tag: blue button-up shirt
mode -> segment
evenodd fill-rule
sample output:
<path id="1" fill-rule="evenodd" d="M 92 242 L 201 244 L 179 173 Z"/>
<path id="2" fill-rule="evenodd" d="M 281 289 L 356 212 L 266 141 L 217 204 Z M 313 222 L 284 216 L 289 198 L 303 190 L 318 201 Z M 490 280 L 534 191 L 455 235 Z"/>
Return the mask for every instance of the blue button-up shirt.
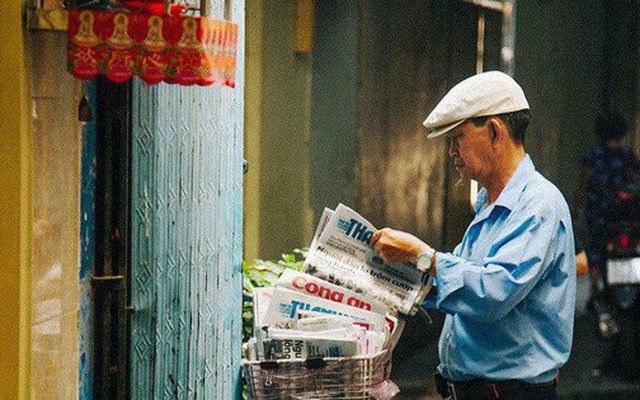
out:
<path id="1" fill-rule="evenodd" d="M 482 378 L 496 381 L 514 379 L 535 383 L 551 381 L 569 357 L 572 339 L 576 281 L 575 258 L 571 219 L 566 201 L 556 187 L 536 171 L 528 154 L 494 203 L 487 206 L 487 192 L 481 189 L 475 206 L 476 216 L 453 253 L 437 253 L 437 309 L 447 314 L 439 344 L 440 365 L 439 372 L 448 380 L 459 381 Z"/>

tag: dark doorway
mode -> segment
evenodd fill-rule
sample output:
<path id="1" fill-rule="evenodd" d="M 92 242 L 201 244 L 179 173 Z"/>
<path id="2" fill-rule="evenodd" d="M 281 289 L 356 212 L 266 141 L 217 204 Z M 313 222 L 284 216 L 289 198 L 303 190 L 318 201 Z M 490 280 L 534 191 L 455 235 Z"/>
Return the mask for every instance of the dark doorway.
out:
<path id="1" fill-rule="evenodd" d="M 95 372 L 94 395 L 96 399 L 127 399 L 128 361 L 128 314 L 133 311 L 128 308 L 129 301 L 127 280 L 129 264 L 130 234 L 129 190 L 130 180 L 130 110 L 131 84 L 116 84 L 101 76 L 96 79 L 97 98 L 96 127 L 96 199 L 95 203 L 96 229 L 95 275 L 92 280 L 95 298 Z"/>

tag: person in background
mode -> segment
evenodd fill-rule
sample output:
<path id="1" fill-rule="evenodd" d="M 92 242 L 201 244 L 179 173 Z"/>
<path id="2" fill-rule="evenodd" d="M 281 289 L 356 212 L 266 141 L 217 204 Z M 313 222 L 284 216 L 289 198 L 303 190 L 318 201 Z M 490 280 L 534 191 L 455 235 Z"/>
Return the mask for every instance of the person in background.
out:
<path id="1" fill-rule="evenodd" d="M 476 215 L 459 244 L 452 253 L 436 251 L 423 241 L 408 233 L 386 228 L 374 233 L 371 242 L 375 250 L 388 262 L 412 262 L 435 278 L 438 290 L 435 305 L 446 317 L 439 343 L 440 364 L 436 376 L 436 384 L 442 397 L 459 400 L 492 399 L 512 400 L 557 399 L 556 380 L 559 369 L 568 359 L 572 343 L 576 284 L 575 248 L 569 207 L 558 189 L 537 171 L 524 146 L 525 133 L 530 117 L 529 106 L 522 89 L 511 77 L 496 70 L 476 75 L 461 82 L 449 91 L 424 122 L 431 138 L 448 137 L 449 152 L 456 170 L 462 179 L 476 179 L 481 187 L 475 207 Z"/>
<path id="2" fill-rule="evenodd" d="M 573 207 L 573 214 L 577 215 L 579 210 L 584 206 L 584 219 L 586 223 L 587 242 L 586 246 L 592 290 L 592 299 L 590 304 L 598 316 L 598 326 L 601 335 L 606 338 L 612 337 L 619 332 L 619 326 L 612 314 L 608 299 L 609 293 L 605 278 L 607 256 L 608 228 L 616 194 L 640 173 L 640 160 L 630 147 L 626 146 L 624 141 L 627 134 L 627 126 L 625 120 L 617 114 L 610 113 L 601 116 L 597 119 L 595 129 L 600 143 L 585 154 L 582 160 L 582 172 L 578 188 L 574 196 Z"/>

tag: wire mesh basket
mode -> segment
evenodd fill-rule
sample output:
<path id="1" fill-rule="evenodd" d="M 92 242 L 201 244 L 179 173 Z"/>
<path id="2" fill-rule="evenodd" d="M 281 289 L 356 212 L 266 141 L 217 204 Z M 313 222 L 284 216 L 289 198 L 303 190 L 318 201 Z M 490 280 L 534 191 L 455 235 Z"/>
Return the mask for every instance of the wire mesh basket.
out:
<path id="1" fill-rule="evenodd" d="M 250 399 L 260 400 L 281 399 L 326 399 L 330 398 L 351 399 L 366 399 L 385 400 L 389 399 L 398 392 L 397 386 L 389 380 L 391 369 L 391 352 L 385 350 L 374 355 L 351 357 L 322 358 L 302 360 L 242 361 L 242 366 L 248 385 Z"/>

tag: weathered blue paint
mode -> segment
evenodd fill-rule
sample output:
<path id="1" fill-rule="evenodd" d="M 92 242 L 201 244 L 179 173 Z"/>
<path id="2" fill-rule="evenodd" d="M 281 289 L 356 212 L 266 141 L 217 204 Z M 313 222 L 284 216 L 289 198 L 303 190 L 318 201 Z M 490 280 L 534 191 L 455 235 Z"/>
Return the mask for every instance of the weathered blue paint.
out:
<path id="1" fill-rule="evenodd" d="M 82 132 L 81 162 L 80 215 L 80 265 L 79 274 L 80 290 L 78 331 L 79 337 L 78 341 L 79 349 L 79 399 L 92 399 L 94 374 L 93 361 L 94 325 L 93 321 L 94 315 L 94 299 L 91 282 L 91 278 L 95 272 L 95 206 L 96 184 L 96 121 L 86 122 Z M 87 81 L 86 86 L 87 96 L 94 115 L 96 115 L 96 89 L 94 81 Z"/>
<path id="2" fill-rule="evenodd" d="M 244 64 L 244 1 L 233 1 L 232 20 L 241 26 L 235 88 L 217 87 L 185 87 L 161 84 L 149 88 L 139 80 L 133 82 L 132 137 L 132 205 L 131 298 L 135 308 L 131 328 L 131 397 L 135 399 L 185 398 L 194 399 L 230 399 L 238 397 L 241 336 L 242 277 L 241 273 L 242 245 L 242 171 Z M 214 1 L 213 16 L 222 17 L 223 1 Z"/>

